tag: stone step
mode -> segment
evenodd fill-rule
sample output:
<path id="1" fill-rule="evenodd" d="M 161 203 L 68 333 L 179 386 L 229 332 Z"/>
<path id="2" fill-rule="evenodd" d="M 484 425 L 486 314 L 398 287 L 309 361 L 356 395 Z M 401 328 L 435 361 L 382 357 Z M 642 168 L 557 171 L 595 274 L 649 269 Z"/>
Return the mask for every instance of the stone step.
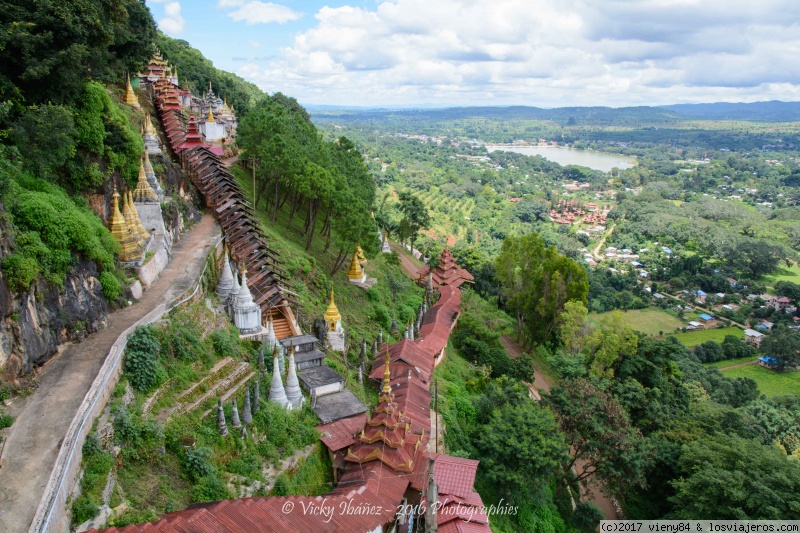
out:
<path id="1" fill-rule="evenodd" d="M 256 372 L 252 371 L 239 381 L 231 387 L 221 397 L 224 404 L 227 401 L 234 395 L 244 386 L 248 384 L 252 378 L 256 376 Z M 201 419 L 207 417 L 212 411 L 216 410 L 213 408 L 206 411 L 202 414 Z M 242 405 L 240 408 L 244 407 Z"/>
<path id="2" fill-rule="evenodd" d="M 211 369 L 208 375 L 204 378 L 191 386 L 178 395 L 177 400 L 180 400 L 186 396 L 192 393 L 195 389 L 208 380 L 229 364 L 234 362 L 231 357 L 225 357 L 217 362 Z"/>
<path id="3" fill-rule="evenodd" d="M 168 419 L 174 414 L 183 414 L 191 411 L 200 405 L 210 397 L 214 397 L 227 390 L 234 384 L 244 375 L 246 375 L 251 367 L 247 362 L 242 362 L 237 365 L 233 371 L 224 378 L 217 382 L 214 387 L 205 393 L 196 400 L 190 404 L 185 405 L 179 402 L 168 412 L 164 420 Z"/>

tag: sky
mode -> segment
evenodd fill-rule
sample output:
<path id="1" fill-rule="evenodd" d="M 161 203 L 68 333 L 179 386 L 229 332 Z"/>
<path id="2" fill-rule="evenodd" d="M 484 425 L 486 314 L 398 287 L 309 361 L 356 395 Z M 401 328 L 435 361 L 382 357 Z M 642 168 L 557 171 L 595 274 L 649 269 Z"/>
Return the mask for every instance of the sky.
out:
<path id="1" fill-rule="evenodd" d="M 279 0 L 146 0 L 162 32 L 187 41 L 222 69 L 237 73 L 269 93 L 282 92 L 307 105 L 395 107 L 509 105 L 547 107 L 604 105 L 613 107 L 707 102 L 800 101 L 800 1 L 791 0 Z"/>

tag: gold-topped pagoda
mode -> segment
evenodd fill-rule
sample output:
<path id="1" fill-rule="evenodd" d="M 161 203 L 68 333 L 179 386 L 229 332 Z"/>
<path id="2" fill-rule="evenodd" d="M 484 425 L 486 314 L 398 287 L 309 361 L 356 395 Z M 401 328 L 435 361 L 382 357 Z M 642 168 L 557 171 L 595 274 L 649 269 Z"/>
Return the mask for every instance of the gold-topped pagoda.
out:
<path id="1" fill-rule="evenodd" d="M 145 246 L 150 236 L 149 232 L 145 229 L 142 223 L 138 213 L 138 209 L 137 209 L 133 199 L 133 195 L 132 191 L 128 190 L 127 194 L 130 208 L 131 209 L 136 230 L 142 239 L 143 246 Z"/>
<path id="2" fill-rule="evenodd" d="M 206 119 L 206 122 L 212 123 L 215 122 L 215 121 L 212 109 L 210 108 L 209 107 L 208 115 Z"/>
<path id="3" fill-rule="evenodd" d="M 366 264 L 367 260 L 363 251 L 359 244 L 356 248 L 356 253 L 358 257 L 358 260 L 361 265 Z"/>
<path id="4" fill-rule="evenodd" d="M 112 210 L 110 224 L 110 230 L 113 236 L 120 244 L 122 248 L 119 254 L 119 260 L 123 262 L 128 262 L 135 261 L 141 258 L 141 252 L 138 247 L 136 238 L 131 231 L 119 209 L 119 200 L 120 196 L 115 187 L 112 198 Z"/>
<path id="5" fill-rule="evenodd" d="M 156 137 L 157 133 L 153 124 L 151 116 L 147 113 L 145 117 L 144 126 L 144 134 L 149 136 Z"/>
<path id="6" fill-rule="evenodd" d="M 126 224 L 135 238 L 137 243 L 140 248 L 144 246 L 144 240 L 138 231 L 135 219 L 129 198 L 129 191 L 122 194 L 123 203 L 122 214 L 126 222 Z"/>
<path id="7" fill-rule="evenodd" d="M 140 168 L 136 188 L 132 196 L 136 201 L 143 202 L 158 202 L 158 197 L 151 187 L 147 180 L 143 159 L 140 158 Z M 147 152 L 144 153 L 147 157 Z M 149 164 L 149 157 L 148 162 Z"/>
<path id="8" fill-rule="evenodd" d="M 352 257 L 351 263 L 348 271 L 347 276 L 350 281 L 354 283 L 362 283 L 366 280 L 366 275 L 362 269 L 358 259 L 358 254 L 359 253 L 355 252 Z"/>
<path id="9" fill-rule="evenodd" d="M 331 288 L 330 297 L 330 303 L 324 315 L 324 319 L 326 323 L 328 331 L 337 331 L 340 324 L 342 318 L 334 301 L 334 290 L 335 289 Z"/>
<path id="10" fill-rule="evenodd" d="M 140 105 L 136 96 L 133 90 L 130 80 L 130 76 L 127 77 L 126 89 L 124 99 L 125 103 L 134 107 L 137 109 L 141 109 L 141 105 Z"/>

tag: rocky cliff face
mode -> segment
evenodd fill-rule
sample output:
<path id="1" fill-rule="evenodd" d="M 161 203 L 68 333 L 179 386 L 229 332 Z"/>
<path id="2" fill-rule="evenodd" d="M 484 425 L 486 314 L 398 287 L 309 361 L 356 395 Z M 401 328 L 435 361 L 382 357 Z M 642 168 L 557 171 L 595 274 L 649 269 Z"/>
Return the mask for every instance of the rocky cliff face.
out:
<path id="1" fill-rule="evenodd" d="M 57 353 L 59 345 L 69 342 L 79 342 L 88 334 L 104 328 L 109 309 L 100 284 L 95 263 L 86 261 L 73 267 L 63 287 L 55 287 L 41 280 L 33 284 L 30 290 L 16 295 L 11 292 L 5 279 L 0 275 L 0 363 L 3 381 L 14 382 L 19 377 L 32 371 L 34 367 L 43 364 Z"/>

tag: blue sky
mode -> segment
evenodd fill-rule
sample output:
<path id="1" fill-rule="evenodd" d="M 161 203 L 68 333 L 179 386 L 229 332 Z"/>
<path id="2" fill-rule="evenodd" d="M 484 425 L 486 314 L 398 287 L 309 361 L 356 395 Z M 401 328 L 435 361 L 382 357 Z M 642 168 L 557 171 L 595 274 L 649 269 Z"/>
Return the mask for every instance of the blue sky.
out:
<path id="1" fill-rule="evenodd" d="M 220 68 L 235 72 L 271 93 L 280 91 L 297 98 L 304 105 L 422 106 L 427 105 L 527 105 L 550 107 L 573 105 L 653 105 L 686 102 L 800 100 L 800 31 L 800 3 L 795 0 L 467 0 L 349 0 L 325 1 L 277 0 L 147 0 L 159 27 L 171 36 L 187 40 Z"/>

